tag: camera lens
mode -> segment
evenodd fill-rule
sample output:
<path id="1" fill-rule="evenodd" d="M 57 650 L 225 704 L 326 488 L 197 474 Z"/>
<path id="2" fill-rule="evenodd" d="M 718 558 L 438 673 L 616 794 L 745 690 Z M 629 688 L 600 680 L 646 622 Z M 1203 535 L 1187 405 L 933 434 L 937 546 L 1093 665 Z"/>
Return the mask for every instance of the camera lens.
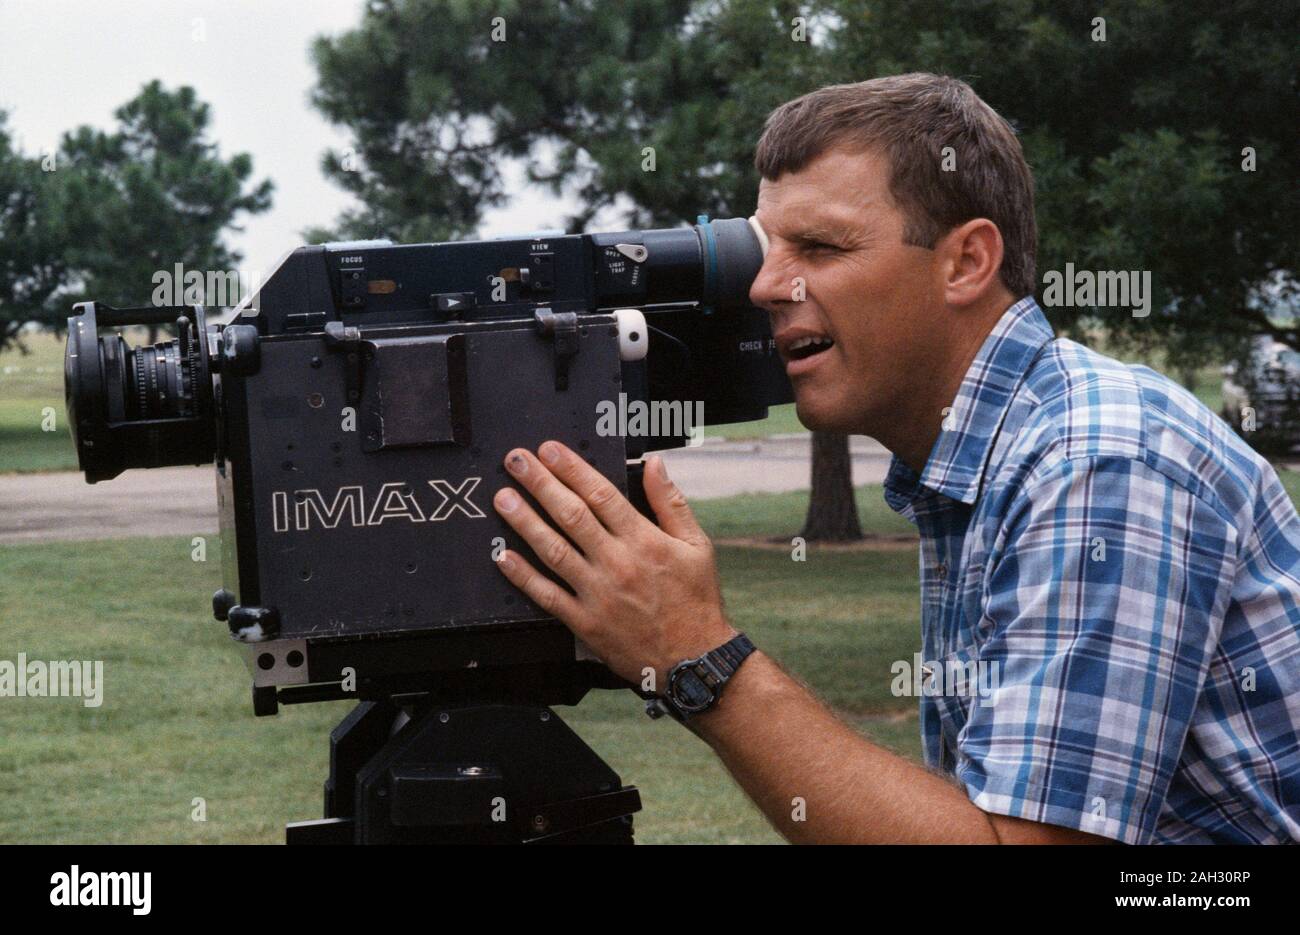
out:
<path id="1" fill-rule="evenodd" d="M 209 463 L 215 452 L 215 418 L 203 308 L 119 310 L 93 303 L 80 303 L 70 319 L 65 368 L 65 388 L 70 424 L 81 467 L 90 483 L 113 478 L 128 468 Z M 178 337 L 151 345 L 130 348 L 120 334 L 98 336 L 98 327 L 161 323 L 173 319 Z"/>
<path id="2" fill-rule="evenodd" d="M 194 406 L 193 388 L 190 373 L 194 358 L 182 359 L 179 339 L 126 351 L 126 391 L 127 417 L 131 419 L 153 419 L 192 415 Z"/>

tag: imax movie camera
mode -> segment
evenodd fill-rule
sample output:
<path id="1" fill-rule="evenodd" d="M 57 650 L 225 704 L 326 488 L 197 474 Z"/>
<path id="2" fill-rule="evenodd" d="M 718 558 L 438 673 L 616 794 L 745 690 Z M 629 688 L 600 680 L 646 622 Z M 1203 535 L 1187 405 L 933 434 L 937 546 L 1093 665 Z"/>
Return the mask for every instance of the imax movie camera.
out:
<path id="1" fill-rule="evenodd" d="M 792 397 L 764 312 L 749 306 L 748 290 L 763 260 L 766 239 L 755 221 L 705 219 L 678 229 L 411 245 L 372 241 L 302 247 L 287 255 L 226 326 L 209 325 L 202 305 L 121 309 L 86 301 L 70 319 L 65 371 L 69 419 L 81 469 L 92 484 L 130 469 L 216 462 L 224 582 L 212 606 L 241 647 L 252 675 L 255 713 L 275 714 L 280 703 L 360 698 L 350 743 L 335 730 L 334 758 L 352 742 L 357 765 L 369 762 L 397 719 L 457 711 L 464 734 L 433 741 L 437 754 L 397 756 L 412 775 L 384 773 L 376 782 L 390 793 L 382 822 L 372 816 L 366 827 L 446 829 L 494 786 L 490 736 L 508 736 L 506 759 L 517 765 L 529 731 L 568 729 L 535 706 L 576 703 L 591 687 L 625 687 L 558 623 L 523 596 L 493 565 L 503 548 L 532 553 L 490 506 L 491 496 L 508 481 L 501 463 L 508 450 L 557 439 L 584 457 L 652 518 L 640 484 L 643 453 L 689 443 L 693 412 L 710 425 L 755 420 Z M 358 822 L 345 833 L 361 841 L 362 787 L 349 768 L 333 761 L 326 808 Z M 600 430 L 599 414 L 615 402 L 664 414 L 654 436 Z M 174 325 L 175 339 L 136 348 L 103 328 Z M 625 790 L 611 772 L 580 788 L 545 791 L 567 802 Z M 558 834 L 554 818 L 534 816 L 516 839 Z M 550 757 L 574 764 L 578 753 Z"/>

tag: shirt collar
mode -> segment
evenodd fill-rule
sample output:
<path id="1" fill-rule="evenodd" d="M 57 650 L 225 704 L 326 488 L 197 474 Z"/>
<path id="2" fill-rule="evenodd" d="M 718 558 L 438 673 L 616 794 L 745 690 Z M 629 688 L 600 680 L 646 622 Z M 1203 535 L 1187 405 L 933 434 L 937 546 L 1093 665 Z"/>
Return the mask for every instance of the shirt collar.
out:
<path id="1" fill-rule="evenodd" d="M 987 337 L 965 375 L 922 473 L 918 474 L 895 455 L 885 481 L 885 499 L 894 510 L 907 515 L 922 486 L 962 503 L 973 504 L 978 496 L 988 457 L 1013 395 L 1041 348 L 1054 337 L 1050 324 L 1031 295 L 1009 306 Z"/>

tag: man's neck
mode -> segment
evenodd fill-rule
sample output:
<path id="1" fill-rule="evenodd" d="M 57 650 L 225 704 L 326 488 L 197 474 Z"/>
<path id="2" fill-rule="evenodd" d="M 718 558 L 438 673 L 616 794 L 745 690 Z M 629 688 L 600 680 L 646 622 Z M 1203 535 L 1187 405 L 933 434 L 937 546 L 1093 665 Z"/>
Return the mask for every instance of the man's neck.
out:
<path id="1" fill-rule="evenodd" d="M 922 473 L 942 429 L 946 409 L 954 404 L 957 393 L 964 378 L 987 337 L 1003 314 L 1016 301 L 1008 297 L 991 301 L 985 310 L 968 309 L 960 313 L 966 326 L 953 339 L 944 358 L 926 376 L 926 380 L 903 403 L 901 417 L 893 422 L 898 433 L 889 433 L 889 437 L 877 435 L 877 439 L 917 473 Z"/>

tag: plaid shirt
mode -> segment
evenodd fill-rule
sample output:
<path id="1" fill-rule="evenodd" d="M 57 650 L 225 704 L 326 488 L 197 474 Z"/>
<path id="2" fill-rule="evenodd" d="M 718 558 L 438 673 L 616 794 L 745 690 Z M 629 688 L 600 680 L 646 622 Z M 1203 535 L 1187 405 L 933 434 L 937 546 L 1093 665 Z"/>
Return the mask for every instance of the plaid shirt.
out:
<path id="1" fill-rule="evenodd" d="M 920 528 L 923 652 L 921 724 L 927 764 L 954 774 L 981 810 L 1068 827 L 1130 843 L 1300 841 L 1300 519 L 1273 469 L 1191 394 L 1147 367 L 1124 365 L 1069 340 L 1057 339 L 1032 296 L 1008 308 L 970 366 L 921 476 L 895 457 L 885 484 L 888 503 Z"/>

